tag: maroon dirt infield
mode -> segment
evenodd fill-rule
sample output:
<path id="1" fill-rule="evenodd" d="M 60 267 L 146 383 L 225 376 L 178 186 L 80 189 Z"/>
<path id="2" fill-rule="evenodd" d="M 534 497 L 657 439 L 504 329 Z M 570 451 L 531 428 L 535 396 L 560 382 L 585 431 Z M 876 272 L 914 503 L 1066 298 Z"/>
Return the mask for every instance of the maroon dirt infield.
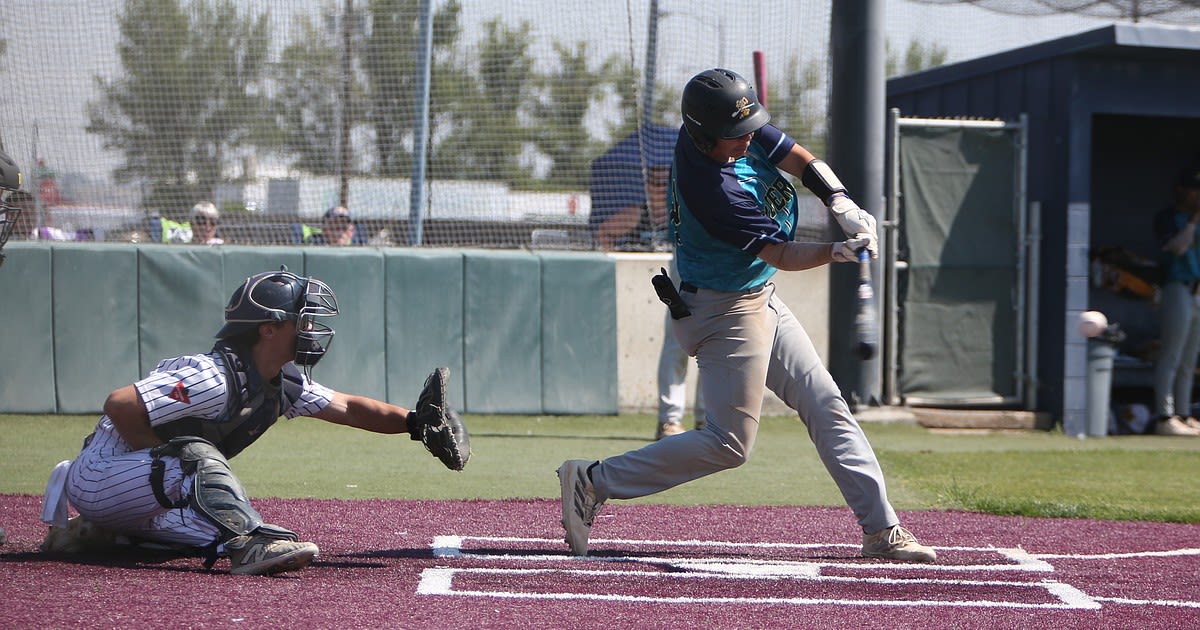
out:
<path id="1" fill-rule="evenodd" d="M 45 528 L 38 520 L 40 497 L 0 495 L 0 522 L 9 540 L 0 550 L 0 628 L 116 627 L 493 628 L 866 628 L 1200 628 L 1200 525 L 999 517 L 965 513 L 905 513 L 905 524 L 939 552 L 939 564 L 925 567 L 859 559 L 855 525 L 847 509 L 794 507 L 686 507 L 608 504 L 593 528 L 593 556 L 585 560 L 565 556 L 556 501 L 375 501 L 260 500 L 255 503 L 268 520 L 290 527 L 321 547 L 320 557 L 305 571 L 273 578 L 229 576 L 224 559 L 210 572 L 197 559 L 133 560 L 94 556 L 52 559 L 36 552 Z"/>

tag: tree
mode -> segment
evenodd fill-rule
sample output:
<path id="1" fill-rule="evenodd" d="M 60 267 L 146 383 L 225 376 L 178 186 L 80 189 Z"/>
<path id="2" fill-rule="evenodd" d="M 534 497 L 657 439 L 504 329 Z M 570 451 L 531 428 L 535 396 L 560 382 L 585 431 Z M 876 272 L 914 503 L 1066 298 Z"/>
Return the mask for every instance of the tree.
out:
<path id="1" fill-rule="evenodd" d="M 885 64 L 885 70 L 886 76 L 891 77 L 900 74 L 911 74 L 925 69 L 942 65 L 946 62 L 948 55 L 947 50 L 934 42 L 926 46 L 914 38 L 909 44 L 904 57 L 902 72 L 898 56 L 891 48 L 890 42 L 885 42 L 886 59 Z"/>
<path id="2" fill-rule="evenodd" d="M 781 82 L 775 83 L 772 87 L 767 109 L 771 114 L 773 124 L 784 130 L 798 142 L 817 155 L 825 154 L 826 110 L 826 94 L 824 80 L 825 66 L 815 59 L 805 63 L 794 57 L 787 61 L 786 69 Z"/>
<path id="3" fill-rule="evenodd" d="M 518 158 L 524 145 L 532 136 L 522 124 L 520 114 L 526 107 L 533 78 L 533 60 L 529 54 L 530 25 L 524 22 L 516 27 L 507 27 L 496 18 L 486 23 L 484 40 L 480 42 L 475 79 L 461 79 L 457 99 L 446 108 L 455 112 L 456 123 L 449 138 L 437 153 L 443 159 L 456 159 L 459 163 L 458 176 L 470 179 L 498 180 L 514 183 L 525 178 Z"/>
<path id="4" fill-rule="evenodd" d="M 374 128 L 377 169 L 381 176 L 407 176 L 411 170 L 411 149 L 405 150 L 406 142 L 411 147 L 417 100 L 417 70 L 420 59 L 419 3 L 415 0 L 372 0 L 369 7 L 371 32 L 367 40 L 363 67 L 367 73 L 370 99 L 367 117 Z M 432 23 L 434 59 L 447 56 L 460 37 L 459 16 L 462 8 L 457 0 L 450 0 L 434 14 Z M 439 84 L 458 76 L 456 72 L 446 74 L 435 64 L 431 79 L 431 93 L 444 89 Z"/>
<path id="5" fill-rule="evenodd" d="M 343 53 L 340 35 L 318 27 L 309 16 L 302 16 L 296 24 L 289 45 L 284 48 L 272 74 L 277 88 L 272 103 L 281 148 L 288 154 L 296 157 L 294 167 L 309 173 L 330 176 L 337 172 L 338 111 L 341 107 L 352 125 L 361 119 L 361 103 L 366 91 L 365 83 L 357 72 L 351 72 L 351 100 L 341 104 L 340 87 L 344 78 L 341 63 Z M 341 15 L 341 19 L 357 23 L 356 16 Z M 361 40 L 362 32 L 356 32 L 351 38 Z"/>
<path id="6" fill-rule="evenodd" d="M 592 106 L 602 99 L 607 86 L 623 84 L 617 71 L 621 64 L 612 56 L 594 70 L 589 66 L 590 56 L 586 42 L 578 42 L 573 49 L 559 43 L 555 44 L 559 65 L 558 71 L 539 78 L 539 98 L 533 103 L 533 115 L 539 129 L 536 138 L 537 148 L 551 159 L 549 179 L 557 186 L 568 188 L 586 187 L 590 160 L 604 150 L 603 144 L 593 140 L 584 123 L 585 118 Z"/>
<path id="7" fill-rule="evenodd" d="M 191 16 L 185 13 L 177 0 L 128 0 L 118 20 L 121 38 L 117 50 L 125 74 L 115 79 L 96 78 L 101 97 L 88 105 L 88 132 L 103 136 L 105 147 L 123 152 L 125 162 L 113 172 L 117 182 L 143 181 L 148 191 L 142 201 L 143 207 L 179 217 L 199 199 L 211 197 L 225 167 L 261 134 L 262 109 L 259 96 L 269 42 L 266 15 L 242 18 L 230 0 L 211 5 L 195 4 Z"/>

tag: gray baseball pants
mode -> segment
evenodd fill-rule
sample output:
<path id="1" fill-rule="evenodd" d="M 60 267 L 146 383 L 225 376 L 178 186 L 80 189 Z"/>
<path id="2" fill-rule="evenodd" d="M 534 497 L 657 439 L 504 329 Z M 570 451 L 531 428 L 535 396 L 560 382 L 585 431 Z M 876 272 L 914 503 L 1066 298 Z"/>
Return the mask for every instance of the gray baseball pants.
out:
<path id="1" fill-rule="evenodd" d="M 598 499 L 627 499 L 653 494 L 746 462 L 753 449 L 766 387 L 798 413 L 822 461 L 865 532 L 874 532 L 900 523 L 887 498 L 882 471 L 870 445 L 800 322 L 775 294 L 773 284 L 752 292 L 721 292 L 703 289 L 682 294 L 693 315 L 673 322 L 676 338 L 687 353 L 697 359 L 708 422 L 705 430 L 684 432 L 601 462 L 590 473 Z"/>
<path id="2" fill-rule="evenodd" d="M 1154 384 L 1154 410 L 1156 415 L 1163 416 L 1178 415 L 1186 418 L 1191 415 L 1192 391 L 1194 380 L 1194 370 L 1200 350 L 1200 296 L 1194 295 L 1189 285 L 1179 282 L 1166 282 L 1160 288 L 1159 312 L 1161 332 L 1160 352 L 1156 362 Z"/>

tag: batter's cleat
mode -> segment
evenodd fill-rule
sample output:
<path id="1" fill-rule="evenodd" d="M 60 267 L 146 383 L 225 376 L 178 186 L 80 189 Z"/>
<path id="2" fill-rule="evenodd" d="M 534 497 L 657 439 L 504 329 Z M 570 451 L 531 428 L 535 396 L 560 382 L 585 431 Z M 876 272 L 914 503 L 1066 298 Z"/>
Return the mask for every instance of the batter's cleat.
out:
<path id="1" fill-rule="evenodd" d="M 225 543 L 225 548 L 229 555 L 232 565 L 230 573 L 238 575 L 267 575 L 302 569 L 310 563 L 318 554 L 318 546 L 312 543 L 294 541 L 253 534 L 234 537 Z"/>
<path id="2" fill-rule="evenodd" d="M 908 562 L 925 563 L 932 563 L 936 561 L 936 552 L 930 547 L 922 545 L 918 542 L 914 535 L 899 525 L 896 525 L 871 534 L 864 534 L 863 540 L 862 555 L 866 557 L 890 559 Z"/>
<path id="3" fill-rule="evenodd" d="M 562 510 L 562 524 L 566 532 L 565 541 L 569 545 L 572 556 L 587 556 L 590 528 L 604 503 L 596 499 L 594 487 L 587 473 L 589 467 L 597 462 L 586 460 L 568 460 L 557 470 L 560 482 Z"/>
<path id="4" fill-rule="evenodd" d="M 1200 430 L 1194 429 L 1178 416 L 1171 416 L 1166 418 L 1162 418 L 1155 424 L 1154 431 L 1155 434 L 1165 436 L 1200 436 Z"/>
<path id="5" fill-rule="evenodd" d="M 677 422 L 659 423 L 655 436 L 655 442 L 665 437 L 676 435 L 683 433 L 685 430 L 681 423 Z"/>
<path id="6" fill-rule="evenodd" d="M 1183 421 L 1187 426 L 1200 433 L 1200 419 L 1190 416 Z"/>

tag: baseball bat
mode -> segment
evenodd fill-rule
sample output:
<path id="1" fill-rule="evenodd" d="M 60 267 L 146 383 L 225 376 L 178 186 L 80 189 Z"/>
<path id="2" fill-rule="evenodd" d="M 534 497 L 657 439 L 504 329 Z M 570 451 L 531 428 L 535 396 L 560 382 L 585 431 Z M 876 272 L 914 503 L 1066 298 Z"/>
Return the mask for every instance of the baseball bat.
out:
<path id="1" fill-rule="evenodd" d="M 755 83 L 757 87 L 757 95 L 760 102 L 764 108 L 768 107 L 768 98 L 767 79 L 765 63 L 765 54 L 761 51 L 753 51 L 752 55 L 755 77 Z"/>
<path id="2" fill-rule="evenodd" d="M 855 322 L 855 354 L 863 361 L 872 359 L 875 355 L 878 343 L 877 337 L 878 319 L 871 277 L 871 260 L 869 251 L 864 247 L 858 252 L 859 266 L 859 275 L 858 279 Z"/>

